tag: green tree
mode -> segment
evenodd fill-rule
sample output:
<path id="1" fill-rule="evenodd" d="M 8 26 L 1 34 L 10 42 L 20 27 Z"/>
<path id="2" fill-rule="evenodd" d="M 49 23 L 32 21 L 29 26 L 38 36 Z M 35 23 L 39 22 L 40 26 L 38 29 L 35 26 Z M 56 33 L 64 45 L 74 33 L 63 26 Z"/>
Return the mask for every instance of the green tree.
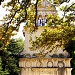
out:
<path id="1" fill-rule="evenodd" d="M 7 50 L 3 51 L 1 56 L 2 60 L 2 68 L 4 72 L 4 70 L 8 70 L 8 72 L 9 74 L 7 75 L 18 75 L 19 71 L 20 71 L 19 68 L 18 62 L 19 60 L 20 54 L 23 50 L 24 49 L 23 44 L 24 46 L 24 41 L 21 39 L 16 39 L 18 40 L 12 39 L 11 38 L 10 43 L 7 47 Z"/>
<path id="2" fill-rule="evenodd" d="M 8 70 L 3 71 L 2 68 L 3 70 L 2 65 L 2 61 L 0 56 L 0 75 L 5 75 L 9 74 L 8 71 Z"/>

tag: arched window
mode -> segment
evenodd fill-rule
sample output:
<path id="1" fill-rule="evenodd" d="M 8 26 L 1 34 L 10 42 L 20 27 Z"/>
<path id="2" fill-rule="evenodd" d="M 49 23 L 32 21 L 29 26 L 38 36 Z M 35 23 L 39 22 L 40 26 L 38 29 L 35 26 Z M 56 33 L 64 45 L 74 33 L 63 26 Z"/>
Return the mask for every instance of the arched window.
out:
<path id="1" fill-rule="evenodd" d="M 48 67 L 53 67 L 53 62 L 52 61 L 48 61 L 47 66 Z"/>

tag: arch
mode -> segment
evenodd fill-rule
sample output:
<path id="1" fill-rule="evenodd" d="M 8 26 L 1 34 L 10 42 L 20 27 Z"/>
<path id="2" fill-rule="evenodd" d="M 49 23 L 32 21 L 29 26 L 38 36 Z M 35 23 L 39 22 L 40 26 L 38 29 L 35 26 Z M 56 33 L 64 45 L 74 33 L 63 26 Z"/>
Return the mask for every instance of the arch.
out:
<path id="1" fill-rule="evenodd" d="M 31 64 L 32 62 L 32 68 L 36 67 L 36 62 L 37 64 L 36 60 L 32 60 Z"/>
<path id="2" fill-rule="evenodd" d="M 60 68 L 65 67 L 65 65 L 63 61 L 58 61 L 57 67 L 58 66 Z"/>
<path id="3" fill-rule="evenodd" d="M 39 59 L 36 64 L 36 67 L 41 67 L 42 64 Z"/>
<path id="4" fill-rule="evenodd" d="M 31 65 L 30 61 L 27 61 L 25 65 L 27 66 L 25 67 L 31 67 Z"/>
<path id="5" fill-rule="evenodd" d="M 53 62 L 52 61 L 48 61 L 47 63 L 47 67 L 53 67 Z"/>

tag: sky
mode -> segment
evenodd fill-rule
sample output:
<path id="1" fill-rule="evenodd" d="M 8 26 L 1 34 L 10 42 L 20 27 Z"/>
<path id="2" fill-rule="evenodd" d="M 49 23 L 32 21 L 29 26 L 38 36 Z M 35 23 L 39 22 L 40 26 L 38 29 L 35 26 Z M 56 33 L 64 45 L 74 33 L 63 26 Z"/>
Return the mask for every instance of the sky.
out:
<path id="1" fill-rule="evenodd" d="M 25 39 L 24 35 L 23 37 L 23 31 L 22 33 L 23 27 L 23 26 L 26 24 L 22 23 L 19 28 L 19 31 L 16 33 L 18 34 L 11 38 L 20 38 Z M 0 9 L 0 25 L 2 25 L 1 19 L 2 20 L 4 15 L 7 13 L 8 13 L 10 12 L 6 11 L 7 10 L 3 8 L 1 4 Z M 5 0 L 5 2 L 9 2 L 11 0 Z"/>
<path id="2" fill-rule="evenodd" d="M 23 28 L 23 26 L 26 24 L 23 23 L 20 25 L 19 32 L 18 31 L 16 36 L 13 37 L 16 38 L 21 38 L 25 39 L 25 37 L 24 37 L 22 32 Z M 1 21 L 3 17 L 6 13 L 10 13 L 9 12 L 5 10 L 7 9 L 2 8 L 2 5 L 0 5 L 0 26 L 2 23 Z M 71 2 L 67 3 L 64 2 L 61 6 L 65 6 L 67 4 L 69 5 L 73 2 L 75 2 L 75 0 L 71 0 L 69 1 Z M 57 8 L 58 11 L 60 11 L 57 13 L 62 17 L 63 12 L 61 11 L 58 10 L 60 9 Z M 5 2 L 9 2 L 11 0 L 5 0 Z"/>

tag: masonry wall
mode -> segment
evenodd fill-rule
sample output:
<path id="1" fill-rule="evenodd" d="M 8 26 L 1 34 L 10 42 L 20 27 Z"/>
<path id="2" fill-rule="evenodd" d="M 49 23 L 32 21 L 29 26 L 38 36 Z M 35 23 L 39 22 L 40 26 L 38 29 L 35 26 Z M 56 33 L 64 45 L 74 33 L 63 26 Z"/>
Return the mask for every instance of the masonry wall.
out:
<path id="1" fill-rule="evenodd" d="M 69 67 L 71 67 L 70 62 L 71 58 L 21 58 L 19 64 L 20 69 L 21 67 L 21 75 L 71 75 L 71 71 L 73 69 Z"/>

